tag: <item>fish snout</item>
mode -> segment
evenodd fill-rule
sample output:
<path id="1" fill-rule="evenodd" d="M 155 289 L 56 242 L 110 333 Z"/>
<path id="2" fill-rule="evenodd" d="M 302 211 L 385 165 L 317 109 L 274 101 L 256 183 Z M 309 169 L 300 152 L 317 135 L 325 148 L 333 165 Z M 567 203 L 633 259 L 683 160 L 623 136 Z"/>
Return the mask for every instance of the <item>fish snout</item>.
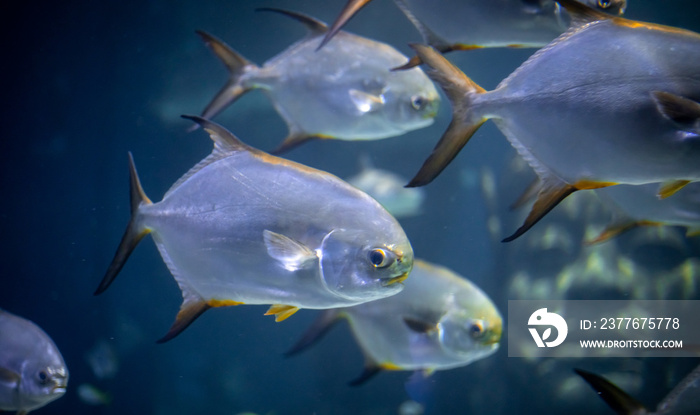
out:
<path id="1" fill-rule="evenodd" d="M 385 279 L 382 281 L 382 285 L 385 286 L 390 286 L 397 283 L 401 283 L 408 278 L 409 272 L 405 272 L 400 275 L 392 278 Z"/>

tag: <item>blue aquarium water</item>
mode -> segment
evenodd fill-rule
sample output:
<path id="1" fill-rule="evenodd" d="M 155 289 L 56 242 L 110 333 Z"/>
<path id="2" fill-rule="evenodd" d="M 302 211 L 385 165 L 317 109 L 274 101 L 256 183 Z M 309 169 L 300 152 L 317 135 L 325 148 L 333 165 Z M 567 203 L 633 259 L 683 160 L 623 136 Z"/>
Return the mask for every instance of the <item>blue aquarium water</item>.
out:
<path id="1" fill-rule="evenodd" d="M 228 307 L 208 311 L 178 337 L 162 345 L 155 342 L 166 333 L 181 304 L 180 292 L 149 236 L 138 246 L 109 291 L 93 297 L 130 217 L 127 152 L 133 152 L 145 192 L 156 202 L 181 175 L 211 152 L 212 143 L 203 131 L 188 132 L 191 123 L 180 114 L 199 114 L 228 78 L 226 70 L 195 33 L 197 29 L 213 33 L 254 63 L 261 64 L 306 34 L 300 23 L 275 13 L 254 12 L 257 7 L 278 7 L 298 11 L 331 23 L 345 2 L 340 0 L 253 0 L 249 1 L 22 2 L 3 12 L 3 110 L 0 134 L 3 203 L 0 207 L 0 233 L 4 240 L 0 265 L 0 307 L 30 320 L 46 330 L 61 351 L 71 376 L 64 396 L 35 412 L 39 414 L 310 414 L 396 414 L 414 399 L 430 414 L 613 413 L 573 371 L 575 367 L 604 375 L 652 409 L 698 362 L 698 358 L 508 358 L 506 330 L 497 353 L 466 366 L 419 379 L 406 371 L 386 371 L 355 388 L 347 385 L 363 371 L 364 357 L 344 322 L 308 351 L 288 359 L 283 356 L 320 312 L 303 309 L 280 324 L 263 315 L 267 306 Z M 446 170 L 427 187 L 421 214 L 399 219 L 418 257 L 450 268 L 476 283 L 491 297 L 506 321 L 508 299 L 700 299 L 700 241 L 679 228 L 637 229 L 592 248 L 581 243 L 608 222 L 610 214 L 590 192 L 578 192 L 520 238 L 505 245 L 499 241 L 520 226 L 525 212 L 508 209 L 534 177 L 492 122 L 487 122 Z M 359 172 L 362 158 L 410 179 L 418 170 L 451 120 L 450 104 L 444 94 L 434 125 L 396 137 L 375 141 L 314 140 L 287 152 L 284 157 L 347 178 Z M 287 126 L 262 91 L 249 92 L 215 118 L 250 146 L 266 150 L 275 148 L 287 134 Z M 410 57 L 409 42 L 421 42 L 420 35 L 391 0 L 375 0 L 348 23 L 346 30 L 388 43 Z M 535 52 L 531 49 L 495 49 L 453 53 L 448 58 L 488 91 Z M 695 0 L 629 0 L 625 17 L 700 31 L 700 7 Z"/>

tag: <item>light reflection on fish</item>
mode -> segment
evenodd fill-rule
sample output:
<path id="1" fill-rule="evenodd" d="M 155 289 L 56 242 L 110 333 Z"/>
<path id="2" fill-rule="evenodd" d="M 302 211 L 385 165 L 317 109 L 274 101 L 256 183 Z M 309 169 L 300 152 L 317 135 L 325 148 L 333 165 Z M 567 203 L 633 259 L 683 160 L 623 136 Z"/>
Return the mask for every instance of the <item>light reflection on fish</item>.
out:
<path id="1" fill-rule="evenodd" d="M 648 184 L 635 186 L 627 185 L 614 186 L 596 190 L 599 197 L 613 212 L 613 219 L 603 232 L 590 242 L 596 243 L 605 241 L 626 231 L 639 226 L 681 226 L 687 228 L 687 236 L 700 236 L 700 183 L 694 182 L 685 186 L 682 190 L 672 197 L 663 199 L 658 199 L 658 184 Z"/>
<path id="2" fill-rule="evenodd" d="M 198 32 L 205 42 L 227 67 L 230 73 L 229 81 L 202 113 L 202 117 L 210 119 L 247 92 L 255 88 L 263 89 L 289 127 L 289 134 L 276 152 L 284 151 L 312 138 L 326 138 L 348 140 L 376 140 L 400 135 L 432 124 L 439 105 L 439 95 L 432 82 L 419 68 L 396 72 L 389 69 L 404 63 L 407 58 L 391 46 L 345 32 L 339 33 L 334 45 L 315 52 L 327 27 L 324 23 L 302 14 L 275 9 L 262 9 L 282 13 L 303 23 L 310 31 L 306 37 L 295 43 L 260 67 L 247 60 L 221 41 L 206 33 Z"/>
<path id="3" fill-rule="evenodd" d="M 214 142 L 214 151 L 173 185 L 160 202 L 152 203 L 144 193 L 130 156 L 132 217 L 115 256 L 95 294 L 101 293 L 110 285 L 141 238 L 151 233 L 164 261 L 179 285 L 183 295 L 183 304 L 171 329 L 161 341 L 171 340 L 208 308 L 244 304 L 273 304 L 266 314 L 274 314 L 277 322 L 285 319 L 301 308 L 321 309 L 359 304 L 399 293 L 412 266 L 413 254 L 409 241 L 397 221 L 372 198 L 334 176 L 296 163 L 272 156 L 247 146 L 222 127 L 199 117 L 186 116 L 205 128 Z"/>
<path id="4" fill-rule="evenodd" d="M 505 241 L 511 241 L 524 233 L 563 199 L 577 190 L 601 188 L 616 184 L 662 183 L 658 193 L 663 197 L 670 196 L 689 182 L 700 179 L 700 137 L 697 132 L 697 121 L 700 115 L 700 35 L 686 30 L 628 20 L 598 12 L 572 0 L 561 0 L 560 4 L 565 7 L 574 20 L 572 28 L 552 43 L 536 53 L 492 91 L 486 92 L 429 46 L 413 45 L 422 60 L 432 67 L 431 77 L 442 85 L 453 104 L 453 121 L 409 187 L 428 184 L 447 166 L 478 128 L 488 119 L 492 119 L 519 153 L 537 173 L 543 184 L 532 209 L 524 224 Z"/>
<path id="5" fill-rule="evenodd" d="M 539 47 L 544 46 L 568 28 L 568 17 L 553 0 L 394 0 L 397 5 L 421 34 L 424 42 L 434 47 L 442 52 L 490 47 Z M 324 38 L 324 45 L 363 7 L 371 0 L 349 0 Z M 626 7 L 626 0 L 586 0 L 582 2 L 611 14 L 622 14 Z"/>
<path id="6" fill-rule="evenodd" d="M 22 415 L 39 408 L 62 396 L 66 391 L 69 375 L 67 367 L 59 350 L 49 336 L 39 327 L 30 321 L 0 309 L 0 411 L 17 411 L 17 415 Z"/>
<path id="7" fill-rule="evenodd" d="M 471 282 L 446 268 L 416 259 L 413 270 L 404 290 L 395 296 L 352 307 L 325 311 L 287 355 L 295 354 L 305 349 L 321 337 L 339 317 L 347 318 L 354 336 L 365 356 L 365 369 L 361 376 L 350 384 L 359 385 L 382 370 L 420 370 L 428 374 L 434 371 L 461 367 L 490 355 L 497 350 L 501 336 L 502 319 L 497 309 L 485 293 Z"/>
<path id="8" fill-rule="evenodd" d="M 700 365 L 679 382 L 657 406 L 655 411 L 652 411 L 611 382 L 596 374 L 579 369 L 574 369 L 613 410 L 619 414 L 638 415 L 667 415 L 698 414 L 700 410 Z"/>
<path id="9" fill-rule="evenodd" d="M 404 187 L 407 180 L 393 172 L 372 166 L 368 159 L 362 159 L 362 170 L 356 175 L 346 179 L 348 183 L 356 187 L 374 198 L 396 218 L 409 217 L 420 214 L 425 197 L 425 192 L 419 188 L 408 188 Z"/>

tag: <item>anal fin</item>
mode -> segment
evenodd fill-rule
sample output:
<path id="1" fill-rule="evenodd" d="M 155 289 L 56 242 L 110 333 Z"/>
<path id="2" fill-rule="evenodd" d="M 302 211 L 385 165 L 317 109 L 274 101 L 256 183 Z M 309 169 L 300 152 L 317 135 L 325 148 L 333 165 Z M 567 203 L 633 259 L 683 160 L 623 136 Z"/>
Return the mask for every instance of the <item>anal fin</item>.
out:
<path id="1" fill-rule="evenodd" d="M 178 335 L 183 331 L 199 317 L 203 313 L 207 310 L 212 307 L 209 303 L 200 298 L 194 300 L 190 297 L 185 299 L 178 313 L 174 322 L 168 332 L 162 338 L 157 341 L 157 343 L 164 343 L 172 339 Z"/>
<path id="2" fill-rule="evenodd" d="M 338 320 L 339 314 L 337 310 L 333 309 L 324 310 L 321 314 L 304 333 L 300 339 L 287 351 L 284 354 L 285 357 L 289 357 L 299 353 L 311 346 L 323 337 Z"/>
<path id="3" fill-rule="evenodd" d="M 659 186 L 658 196 L 660 199 L 664 199 L 674 194 L 691 182 L 688 180 L 672 180 L 670 181 L 664 182 Z"/>
<path id="4" fill-rule="evenodd" d="M 275 315 L 275 321 L 280 322 L 288 318 L 298 311 L 299 307 L 288 305 L 278 304 L 274 304 L 270 306 L 270 307 L 264 315 Z"/>

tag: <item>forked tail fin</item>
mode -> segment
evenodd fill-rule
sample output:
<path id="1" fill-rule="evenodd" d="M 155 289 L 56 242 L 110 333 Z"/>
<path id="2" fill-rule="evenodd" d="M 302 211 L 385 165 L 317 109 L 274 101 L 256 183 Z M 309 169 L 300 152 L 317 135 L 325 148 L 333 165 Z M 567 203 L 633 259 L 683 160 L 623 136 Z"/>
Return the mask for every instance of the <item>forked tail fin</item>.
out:
<path id="1" fill-rule="evenodd" d="M 141 206 L 153 204 L 143 190 L 135 167 L 132 154 L 130 152 L 129 155 L 131 216 L 125 232 L 113 259 L 100 284 L 94 294 L 98 295 L 105 291 L 116 277 L 126 262 L 133 250 L 139 242 L 150 230 L 142 225 L 139 219 L 139 210 Z"/>
<path id="2" fill-rule="evenodd" d="M 427 72 L 431 79 L 441 86 L 451 102 L 453 110 L 453 117 L 452 121 L 440 140 L 417 174 L 406 187 L 414 187 L 426 185 L 436 178 L 454 158 L 475 132 L 486 120 L 485 118 L 475 119 L 470 112 L 471 97 L 486 92 L 446 59 L 436 50 L 430 46 L 415 44 L 410 46 L 416 51 L 419 58 L 432 69 Z"/>

